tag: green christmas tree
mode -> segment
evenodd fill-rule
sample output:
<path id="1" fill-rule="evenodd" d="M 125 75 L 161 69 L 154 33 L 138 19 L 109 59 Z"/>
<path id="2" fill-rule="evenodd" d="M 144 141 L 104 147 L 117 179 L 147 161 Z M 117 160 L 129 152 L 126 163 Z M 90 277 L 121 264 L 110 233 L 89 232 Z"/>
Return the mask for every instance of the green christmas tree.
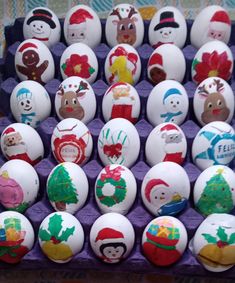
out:
<path id="1" fill-rule="evenodd" d="M 227 213 L 231 211 L 233 207 L 232 193 L 231 193 L 229 184 L 226 181 L 223 176 L 223 169 L 219 169 L 214 176 L 213 175 L 209 181 L 207 181 L 207 182 L 203 192 L 196 206 L 199 210 L 200 212 L 206 216 L 213 213 Z"/>
<path id="2" fill-rule="evenodd" d="M 48 187 L 48 197 L 50 201 L 55 202 L 56 207 L 59 211 L 63 211 L 66 210 L 66 204 L 78 203 L 78 197 L 76 189 L 70 177 L 68 172 L 62 163 L 60 166 L 56 167 L 49 179 L 47 187 Z"/>

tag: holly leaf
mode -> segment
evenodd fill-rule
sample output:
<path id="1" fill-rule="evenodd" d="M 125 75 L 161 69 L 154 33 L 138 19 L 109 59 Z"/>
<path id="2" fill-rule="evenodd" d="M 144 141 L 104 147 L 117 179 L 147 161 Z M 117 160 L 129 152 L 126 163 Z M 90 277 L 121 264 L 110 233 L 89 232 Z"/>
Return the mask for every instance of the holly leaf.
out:
<path id="1" fill-rule="evenodd" d="M 216 244 L 217 242 L 217 241 L 216 237 L 211 236 L 210 234 L 204 234 L 206 233 L 202 234 L 202 235 L 208 243 L 211 243 Z"/>
<path id="2" fill-rule="evenodd" d="M 66 69 L 66 63 L 63 63 L 61 67 L 63 71 Z"/>
<path id="3" fill-rule="evenodd" d="M 48 229 L 51 234 L 51 236 L 54 236 L 57 240 L 58 238 L 58 236 L 62 228 L 62 216 L 57 214 L 54 214 L 49 220 Z"/>
<path id="4" fill-rule="evenodd" d="M 51 239 L 51 235 L 45 230 L 41 228 L 39 231 L 39 238 L 43 241 L 49 241 Z"/>
<path id="5" fill-rule="evenodd" d="M 195 69 L 195 67 L 199 62 L 200 64 L 200 61 L 196 59 L 194 59 L 192 63 L 192 68 Z"/>
<path id="6" fill-rule="evenodd" d="M 89 67 L 89 73 L 90 75 L 94 73 L 95 71 L 96 70 L 92 67 Z"/>
<path id="7" fill-rule="evenodd" d="M 229 238 L 228 243 L 229 245 L 230 243 L 230 245 L 235 243 L 235 233 L 232 233 Z"/>
<path id="8" fill-rule="evenodd" d="M 217 231 L 217 234 L 216 234 L 219 238 L 221 241 L 226 242 L 227 242 L 228 238 L 227 234 L 225 233 L 225 229 L 224 229 L 220 227 L 219 227 Z"/>
<path id="9" fill-rule="evenodd" d="M 70 236 L 73 235 L 75 228 L 75 226 L 74 226 L 70 228 L 66 228 L 66 230 L 64 230 L 61 234 L 61 236 L 57 239 L 60 240 L 61 242 L 63 241 L 67 241 Z"/>

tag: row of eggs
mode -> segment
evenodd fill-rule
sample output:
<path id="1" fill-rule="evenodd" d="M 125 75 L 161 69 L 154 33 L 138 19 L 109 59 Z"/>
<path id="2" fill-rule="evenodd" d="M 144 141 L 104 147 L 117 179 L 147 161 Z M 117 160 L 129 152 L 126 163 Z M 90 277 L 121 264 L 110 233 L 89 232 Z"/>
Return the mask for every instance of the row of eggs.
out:
<path id="1" fill-rule="evenodd" d="M 54 78 L 55 70 L 54 60 L 50 51 L 44 44 L 35 39 L 29 39 L 22 42 L 18 47 L 15 54 L 15 67 L 17 75 L 21 81 L 26 80 L 33 80 L 43 84 L 47 83 Z M 204 44 L 197 52 L 192 62 L 191 75 L 193 80 L 197 85 L 205 79 L 212 76 L 217 76 L 222 78 L 227 81 L 231 78 L 233 70 L 233 56 L 231 50 L 225 43 L 215 40 Z M 147 78 L 155 85 L 165 80 L 170 79 L 180 82 L 182 82 L 184 78 L 186 70 L 186 61 L 183 52 L 176 46 L 172 44 L 163 44 L 154 50 L 149 58 L 147 66 Z M 109 52 L 105 60 L 104 69 L 105 77 L 108 84 L 112 84 L 116 82 L 126 82 L 133 85 L 138 82 L 141 74 L 141 61 L 137 50 L 133 47 L 127 44 L 119 44 L 112 48 Z M 94 51 L 89 47 L 82 43 L 74 43 L 65 49 L 60 59 L 60 71 L 63 79 L 73 76 L 78 76 L 85 79 L 91 84 L 96 80 L 98 72 L 98 62 Z"/>
<path id="2" fill-rule="evenodd" d="M 127 4 L 119 4 L 111 10 L 107 18 L 105 29 L 105 34 L 108 45 L 112 47 L 118 44 L 125 43 L 137 47 L 142 44 L 144 35 L 144 25 L 143 20 L 139 12 L 133 5 Z M 96 47 L 101 41 L 102 30 L 100 21 L 96 13 L 89 7 L 85 5 L 77 5 L 69 10 L 65 16 L 64 25 L 64 34 L 67 45 L 79 42 L 85 43 L 92 48 Z M 155 48 L 163 44 L 168 43 L 174 44 L 180 48 L 185 45 L 187 33 L 187 25 L 184 17 L 178 9 L 170 6 L 166 6 L 156 12 L 150 23 L 148 34 L 150 44 Z M 216 39 L 228 43 L 230 38 L 231 30 L 231 21 L 228 12 L 220 6 L 209 6 L 202 10 L 196 18 L 193 24 L 190 35 L 192 44 L 198 49 L 207 42 Z M 51 46 L 60 40 L 61 33 L 61 29 L 59 21 L 55 13 L 47 8 L 41 7 L 37 7 L 29 12 L 24 21 L 23 29 L 24 39 L 34 38 L 40 40 L 48 46 Z"/>
<path id="3" fill-rule="evenodd" d="M 212 214 L 201 223 L 189 244 L 189 248 L 197 259 L 208 271 L 219 272 L 227 270 L 235 264 L 234 248 L 235 222 L 235 216 L 227 214 Z M 69 261 L 75 256 L 81 252 L 84 244 L 84 233 L 83 228 L 79 221 L 73 216 L 65 212 L 55 212 L 47 216 L 42 222 L 39 228 L 38 236 L 39 244 L 43 253 L 51 260 L 57 263 L 64 263 Z M 154 219 L 146 226 L 143 232 L 141 245 L 142 251 L 146 258 L 152 263 L 157 266 L 168 266 L 177 262 L 182 256 L 188 244 L 188 239 L 187 232 L 182 222 L 175 218 L 170 216 L 163 216 Z M 95 255 L 103 262 L 109 264 L 113 264 L 118 263 L 129 256 L 134 246 L 135 240 L 135 232 L 131 223 L 125 216 L 115 213 L 108 213 L 99 217 L 93 224 L 90 231 L 90 245 Z M 14 212 L 4 212 L 0 214 L 0 249 L 1 251 L 0 260 L 10 263 L 17 263 L 33 248 L 34 242 L 34 231 L 28 219 L 20 213 Z"/>

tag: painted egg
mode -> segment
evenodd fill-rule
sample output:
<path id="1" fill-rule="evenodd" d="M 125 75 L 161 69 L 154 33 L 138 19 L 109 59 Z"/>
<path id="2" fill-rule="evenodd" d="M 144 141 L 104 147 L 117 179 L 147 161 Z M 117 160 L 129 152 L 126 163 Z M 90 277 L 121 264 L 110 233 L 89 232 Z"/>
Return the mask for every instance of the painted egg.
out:
<path id="1" fill-rule="evenodd" d="M 57 115 L 61 121 L 66 118 L 74 118 L 80 120 L 86 124 L 90 122 L 94 117 L 96 112 L 96 98 L 93 90 L 90 84 L 86 80 L 76 76 L 72 76 L 64 80 L 60 85 L 55 97 L 55 107 Z"/>
<path id="2" fill-rule="evenodd" d="M 193 189 L 194 195 L 194 203 L 199 212 L 205 216 L 207 216 L 213 213 L 229 213 L 233 208 L 235 204 L 235 175 L 232 169 L 226 166 L 220 165 L 216 165 L 209 167 L 202 172 L 197 179 Z"/>
<path id="3" fill-rule="evenodd" d="M 118 82 L 110 86 L 106 92 L 103 97 L 102 106 L 102 111 L 104 119 L 107 123 L 110 119 L 119 118 L 124 118 L 128 120 L 133 123 L 137 122 L 140 112 L 140 99 L 138 93 L 134 87 L 127 83 L 122 82 Z"/>
<path id="4" fill-rule="evenodd" d="M 228 123 L 231 122 L 234 112 L 234 96 L 233 91 L 229 84 L 224 80 L 218 77 L 210 77 L 201 82 L 197 88 L 195 92 L 193 102 L 194 112 L 198 121 L 204 126 L 204 125 L 214 121 L 223 121 Z"/>
<path id="5" fill-rule="evenodd" d="M 54 60 L 50 51 L 46 45 L 40 41 L 36 39 L 27 39 L 20 44 L 16 51 L 15 56 L 15 67 L 17 75 L 21 81 L 32 80 L 44 85 L 46 83 L 54 78 L 55 70 Z"/>
<path id="6" fill-rule="evenodd" d="M 49 9 L 44 7 L 38 7 L 33 9 L 26 15 L 23 26 L 23 30 L 24 38 L 27 39 L 36 39 L 47 45 L 49 47 L 55 44 L 60 41 L 61 32 L 61 28 L 59 20 L 55 13 Z"/>
<path id="7" fill-rule="evenodd" d="M 22 214 L 18 212 L 12 211 L 6 211 L 1 213 L 0 214 L 0 260 L 7 263 L 14 264 L 20 262 L 23 257 L 33 248 L 34 242 L 34 231 L 32 226 L 28 219 Z"/>
<path id="8" fill-rule="evenodd" d="M 101 160 L 104 165 L 114 164 L 118 164 L 123 165 L 129 168 L 134 164 L 138 157 L 140 149 L 140 140 L 139 135 L 136 129 L 132 123 L 125 119 L 121 118 L 115 118 L 106 123 L 101 130 L 99 135 L 98 142 L 98 150 L 99 156 Z"/>
<path id="9" fill-rule="evenodd" d="M 146 109 L 147 113 L 147 117 L 150 123 L 154 126 L 158 125 L 165 122 L 170 122 L 179 125 L 183 123 L 188 113 L 189 101 L 187 93 L 184 87 L 179 82 L 171 80 L 165 80 L 156 85 L 153 89 L 148 97 Z"/>
<path id="10" fill-rule="evenodd" d="M 83 43 L 87 45 L 91 48 L 94 48 L 101 43 L 101 33 L 102 33 L 100 20 L 97 14 L 89 6 L 83 5 L 76 5 L 69 10 L 66 14 L 64 22 L 64 33 L 65 39 L 68 45 L 75 43 Z"/>
<path id="11" fill-rule="evenodd" d="M 141 69 L 141 62 L 138 53 L 135 48 L 128 44 L 118 44 L 110 50 L 106 58 L 105 65 L 105 73 L 106 81 L 110 84 L 121 82 L 125 82 L 133 85 L 137 83 L 140 77 Z"/>
<path id="12" fill-rule="evenodd" d="M 213 272 L 221 272 L 225 271 L 229 269 L 235 265 L 235 216 L 233 215 L 223 213 L 219 214 L 215 213 L 210 215 L 201 223 L 196 232 L 193 238 L 190 242 L 189 247 L 193 254 L 197 259 L 204 267 L 206 269 Z"/>
<path id="13" fill-rule="evenodd" d="M 143 202 L 146 207 L 152 214 L 156 216 L 169 215 L 174 215 L 180 212 L 185 209 L 187 204 L 190 193 L 190 183 L 189 178 L 185 170 L 179 165 L 175 163 L 171 162 L 161 162 L 150 169 L 145 176 L 142 183 L 141 190 L 141 194 Z"/>
<path id="14" fill-rule="evenodd" d="M 44 156 L 44 147 L 41 138 L 34 128 L 28 125 L 20 123 L 13 123 L 4 129 L 1 136 L 1 149 L 4 156 L 9 160 L 16 159 L 20 159 L 25 161 L 33 165 L 37 164 Z"/>
<path id="15" fill-rule="evenodd" d="M 152 220 L 146 227 L 143 233 L 142 240 L 142 249 L 144 254 L 148 260 L 152 263 L 157 266 L 168 266 L 178 261 L 182 256 L 186 248 L 188 240 L 187 232 L 183 224 L 177 219 L 173 217 L 169 216 L 162 216 Z"/>
<path id="16" fill-rule="evenodd" d="M 187 27 L 185 19 L 181 12 L 177 8 L 169 6 L 167 6 L 158 10 L 152 19 L 150 23 L 149 29 L 148 31 L 149 41 L 152 47 L 155 48 L 167 43 L 174 44 L 180 48 L 183 48 L 186 40 L 187 32 Z"/>
<path id="17" fill-rule="evenodd" d="M 219 77 L 227 81 L 231 78 L 233 70 L 233 56 L 231 51 L 227 45 L 223 42 L 217 40 L 215 41 L 211 41 L 203 45 L 198 51 L 193 59 L 191 71 L 192 79 L 196 84 L 200 84 L 204 80 L 210 77 Z"/>
<path id="18" fill-rule="evenodd" d="M 32 165 L 25 161 L 17 159 L 11 160 L 7 162 L 1 167 L 0 172 L 0 202 L 6 209 L 11 210 L 17 211 L 23 213 L 26 209 L 32 205 L 37 197 L 39 188 L 39 179 L 37 174 L 35 170 Z"/>
<path id="19" fill-rule="evenodd" d="M 129 210 L 133 204 L 135 200 L 137 191 L 137 186 L 135 178 L 132 172 L 126 167 L 121 165 L 115 164 L 111 164 L 102 169 L 98 176 L 96 180 L 95 189 L 95 194 L 96 202 L 102 213 L 113 212 L 120 213 L 124 215 L 128 213 Z"/>
<path id="20" fill-rule="evenodd" d="M 57 124 L 53 132 L 51 140 L 51 146 L 53 154 L 58 163 L 67 162 L 73 162 L 79 165 L 83 165 L 89 160 L 92 150 L 93 146 L 93 142 L 91 134 L 89 130 L 84 123 L 77 119 L 73 118 L 66 118 Z"/>
<path id="21" fill-rule="evenodd" d="M 197 134 L 193 142 L 192 147 L 192 158 L 194 163 L 202 170 L 204 170 L 209 167 L 213 165 L 229 165 L 235 157 L 235 133 L 233 128 L 228 124 L 224 122 L 211 122 L 203 127 Z"/>
<path id="22" fill-rule="evenodd" d="M 43 253 L 47 257 L 51 260 L 57 263 L 64 263 L 68 262 L 77 254 L 81 251 L 84 243 L 84 232 L 82 226 L 78 220 L 78 219 L 69 213 L 65 212 L 55 212 L 48 215 L 42 222 L 39 228 L 38 236 L 39 244 Z"/>
<path id="23" fill-rule="evenodd" d="M 212 5 L 205 8 L 198 14 L 193 23 L 191 30 L 190 37 L 191 43 L 194 47 L 199 48 L 206 43 L 213 40 L 217 40 L 222 41 L 227 44 L 229 42 L 231 31 L 231 22 L 230 17 L 228 13 L 225 9 L 220 6 L 216 5 Z"/>
<path id="24" fill-rule="evenodd" d="M 167 80 L 174 80 L 179 82 L 183 81 L 186 69 L 186 62 L 184 56 L 182 52 L 176 45 L 172 44 L 163 44 L 154 50 L 149 59 L 147 67 L 147 76 L 150 81 L 155 85 L 156 85 L 162 81 Z"/>
<path id="25" fill-rule="evenodd" d="M 128 257 L 134 245 L 135 237 L 135 233 L 132 225 L 130 221 L 124 216 L 118 213 L 107 213 L 99 217 L 94 223 L 91 228 L 90 235 L 90 241 L 91 247 L 96 256 L 106 263 L 113 264 L 118 263 L 124 259 Z"/>
<path id="26" fill-rule="evenodd" d="M 76 213 L 85 203 L 88 195 L 88 191 L 89 187 L 88 182 L 86 175 L 81 167 L 74 163 L 70 162 L 65 162 L 57 165 L 50 173 L 47 180 L 47 192 L 48 198 L 53 207 L 57 211 L 65 211 L 72 214 Z"/>
<path id="27" fill-rule="evenodd" d="M 169 123 L 163 123 L 157 126 L 152 130 L 147 139 L 145 147 L 145 152 L 146 160 L 149 165 L 153 166 L 158 163 L 168 161 L 174 162 L 179 164 L 183 163 L 186 155 L 187 149 L 187 143 L 186 138 L 183 132 L 180 127 L 175 124 L 167 122 Z"/>
<path id="28" fill-rule="evenodd" d="M 112 9 L 109 14 L 106 21 L 105 30 L 106 39 L 109 46 L 113 47 L 117 45 L 122 43 L 129 44 L 136 48 L 142 44 L 144 35 L 144 25 L 143 20 L 139 12 L 133 5 L 127 4 L 119 4 Z"/>
<path id="29" fill-rule="evenodd" d="M 83 43 L 75 43 L 66 48 L 61 57 L 60 62 L 60 69 L 63 80 L 69 77 L 76 76 L 83 78 L 81 79 L 86 79 L 88 83 L 93 83 L 95 80 L 97 76 L 98 70 L 98 62 L 95 54 L 90 47 Z"/>
<path id="30" fill-rule="evenodd" d="M 28 80 L 20 83 L 15 87 L 11 95 L 10 102 L 11 111 L 13 115 L 17 122 L 23 123 L 31 126 L 35 128 L 44 120 L 50 116 L 51 110 L 51 101 L 49 96 L 45 88 L 37 82 Z"/>

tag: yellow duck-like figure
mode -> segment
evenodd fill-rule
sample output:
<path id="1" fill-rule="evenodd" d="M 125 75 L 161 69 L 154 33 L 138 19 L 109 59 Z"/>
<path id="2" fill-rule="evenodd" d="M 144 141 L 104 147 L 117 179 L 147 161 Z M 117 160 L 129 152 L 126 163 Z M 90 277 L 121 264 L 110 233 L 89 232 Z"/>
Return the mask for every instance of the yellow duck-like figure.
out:
<path id="1" fill-rule="evenodd" d="M 110 72 L 115 75 L 118 76 L 118 82 L 126 82 L 130 84 L 133 84 L 134 82 L 131 70 L 127 68 L 127 60 L 126 56 L 120 56 L 116 58 L 113 63 L 109 68 Z"/>

